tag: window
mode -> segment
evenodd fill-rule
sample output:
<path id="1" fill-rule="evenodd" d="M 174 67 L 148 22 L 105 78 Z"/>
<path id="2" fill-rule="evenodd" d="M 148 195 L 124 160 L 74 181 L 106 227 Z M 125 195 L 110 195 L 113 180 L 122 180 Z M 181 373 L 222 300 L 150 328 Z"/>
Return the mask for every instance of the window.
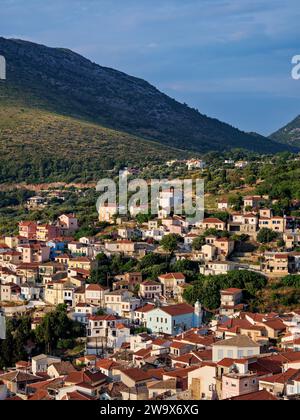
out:
<path id="1" fill-rule="evenodd" d="M 230 357 L 232 360 L 233 356 L 233 350 L 228 350 L 227 354 L 229 359 Z"/>

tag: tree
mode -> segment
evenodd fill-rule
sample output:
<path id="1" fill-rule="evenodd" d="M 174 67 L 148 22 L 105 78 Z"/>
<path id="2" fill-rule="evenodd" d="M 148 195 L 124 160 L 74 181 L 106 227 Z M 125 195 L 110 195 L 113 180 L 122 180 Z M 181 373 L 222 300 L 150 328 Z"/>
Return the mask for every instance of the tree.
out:
<path id="1" fill-rule="evenodd" d="M 269 243 L 277 239 L 278 235 L 276 232 L 267 228 L 263 228 L 258 232 L 257 239 L 259 243 L 265 244 Z"/>
<path id="2" fill-rule="evenodd" d="M 204 236 L 200 236 L 196 238 L 193 241 L 192 245 L 192 249 L 197 251 L 201 250 L 203 245 L 205 245 L 205 238 Z"/>
<path id="3" fill-rule="evenodd" d="M 63 348 L 66 343 L 72 343 L 75 339 L 84 335 L 84 329 L 83 325 L 70 319 L 67 314 L 67 309 L 66 305 L 61 304 L 56 307 L 55 311 L 48 313 L 43 319 L 41 323 L 37 328 L 35 333 L 38 343 L 43 347 L 46 352 L 50 353 L 54 351 L 58 348 L 58 343 L 60 343 L 60 348 Z"/>
<path id="4" fill-rule="evenodd" d="M 184 297 L 189 303 L 194 304 L 198 299 L 207 309 L 214 310 L 220 306 L 220 290 L 233 287 L 244 290 L 244 294 L 250 300 L 255 297 L 257 292 L 266 286 L 267 282 L 266 278 L 260 274 L 248 271 L 244 271 L 232 271 L 225 275 L 209 276 L 198 275 L 198 279 L 189 287 L 184 291 Z"/>
<path id="5" fill-rule="evenodd" d="M 161 245 L 164 250 L 170 253 L 172 253 L 177 249 L 178 245 L 178 243 L 180 239 L 179 235 L 174 234 L 170 234 L 163 237 L 163 238 L 161 241 Z"/>

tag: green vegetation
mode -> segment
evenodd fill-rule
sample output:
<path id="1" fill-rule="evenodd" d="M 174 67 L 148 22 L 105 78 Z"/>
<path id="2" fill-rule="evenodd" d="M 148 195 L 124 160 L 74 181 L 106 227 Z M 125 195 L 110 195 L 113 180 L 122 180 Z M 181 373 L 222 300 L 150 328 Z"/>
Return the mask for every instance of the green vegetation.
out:
<path id="1" fill-rule="evenodd" d="M 273 241 L 278 238 L 278 234 L 272 230 L 271 230 L 267 228 L 264 228 L 260 229 L 257 235 L 257 241 L 263 244 L 269 243 Z"/>
<path id="2" fill-rule="evenodd" d="M 168 234 L 170 235 L 165 235 L 161 241 L 160 244 L 165 251 L 171 253 L 175 252 L 178 246 L 179 242 L 182 242 L 182 238 L 180 235 L 172 234 Z"/>
<path id="3" fill-rule="evenodd" d="M 182 157 L 182 153 L 175 149 L 159 146 L 159 154 L 157 144 L 119 131 L 115 131 L 101 126 L 48 112 L 15 106 L 2 107 L 0 98 L 0 182 L 23 182 L 32 183 L 62 181 L 67 182 L 87 182 L 107 177 L 109 171 L 127 164 L 145 166 L 145 164 L 162 162 L 171 158 Z"/>
<path id="4" fill-rule="evenodd" d="M 161 162 L 171 158 L 183 158 L 195 154 L 208 152 L 212 150 L 225 151 L 235 148 L 248 149 L 261 153 L 276 153 L 290 148 L 258 135 L 245 133 L 215 119 L 211 119 L 165 95 L 143 80 L 132 77 L 112 69 L 101 67 L 68 50 L 51 48 L 23 41 L 0 38 L 0 53 L 4 55 L 9 65 L 8 79 L 1 84 L 0 113 L 0 182 L 17 181 L 37 182 L 43 180 L 85 181 L 99 178 L 102 172 L 123 164 L 139 164 L 143 166 L 151 161 Z M 221 182 L 227 182 L 227 173 L 223 171 L 220 175 Z M 211 189 L 217 180 L 211 178 Z M 228 179 L 235 182 L 231 174 Z"/>
<path id="5" fill-rule="evenodd" d="M 41 323 L 35 330 L 31 330 L 31 319 L 29 315 L 7 319 L 6 334 L 6 340 L 0 340 L 0 368 L 9 367 L 13 366 L 18 361 L 23 360 L 27 360 L 33 347 L 33 354 L 40 352 L 46 352 L 49 354 L 57 354 L 74 347 L 76 344 L 76 338 L 83 337 L 85 333 L 83 325 L 70 319 L 67 314 L 67 310 L 65 305 L 60 305 L 52 312 L 46 314 Z"/>
<path id="6" fill-rule="evenodd" d="M 257 292 L 266 286 L 267 282 L 266 278 L 259 274 L 247 271 L 232 271 L 225 275 L 211 276 L 205 276 L 199 275 L 198 279 L 189 286 L 184 293 L 184 297 L 189 303 L 194 304 L 198 299 L 208 310 L 214 310 L 220 307 L 220 290 L 233 287 L 243 289 L 244 291 L 244 297 L 248 300 L 254 300 Z"/>
<path id="7" fill-rule="evenodd" d="M 300 145 L 300 115 L 284 127 L 279 130 L 270 136 L 270 138 L 281 143 L 299 147 Z"/>

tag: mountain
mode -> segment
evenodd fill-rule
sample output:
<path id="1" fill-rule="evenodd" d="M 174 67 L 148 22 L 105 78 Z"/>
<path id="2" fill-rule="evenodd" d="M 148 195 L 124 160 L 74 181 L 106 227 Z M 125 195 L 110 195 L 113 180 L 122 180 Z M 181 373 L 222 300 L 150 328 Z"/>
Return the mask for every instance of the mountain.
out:
<path id="1" fill-rule="evenodd" d="M 286 144 L 295 147 L 300 147 L 300 115 L 284 127 L 279 130 L 270 136 L 271 139 L 283 144 Z"/>
<path id="2" fill-rule="evenodd" d="M 109 68 L 102 67 L 69 50 L 60 48 L 51 48 L 26 41 L 0 38 L 0 54 L 5 56 L 7 63 L 7 81 L 0 81 L 0 105 L 1 113 L 0 128 L 0 172 L 5 173 L 5 167 L 2 163 L 3 156 L 14 161 L 20 161 L 21 173 L 30 172 L 26 165 L 36 172 L 40 161 L 44 161 L 39 172 L 44 173 L 46 166 L 50 172 L 61 166 L 71 167 L 73 160 L 86 164 L 85 159 L 90 159 L 95 167 L 105 159 L 132 161 L 152 159 L 162 159 L 166 157 L 187 156 L 189 152 L 225 151 L 234 148 L 242 148 L 262 153 L 273 153 L 288 149 L 288 147 L 258 135 L 247 134 L 215 119 L 209 118 L 195 110 L 170 98 L 145 81 Z M 14 167 L 14 162 L 8 161 Z"/>

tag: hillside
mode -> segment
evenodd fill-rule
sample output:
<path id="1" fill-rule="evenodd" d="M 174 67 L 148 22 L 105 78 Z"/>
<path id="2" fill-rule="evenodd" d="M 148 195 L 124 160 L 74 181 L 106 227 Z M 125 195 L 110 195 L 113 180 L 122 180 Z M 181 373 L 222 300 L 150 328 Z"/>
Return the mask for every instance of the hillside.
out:
<path id="1" fill-rule="evenodd" d="M 0 53 L 7 58 L 7 81 L 1 82 L 0 105 L 2 109 L 8 106 L 37 109 L 95 123 L 138 137 L 151 140 L 165 145 L 196 152 L 223 151 L 235 148 L 243 148 L 262 153 L 274 153 L 289 148 L 261 136 L 244 133 L 215 119 L 209 118 L 195 110 L 170 98 L 145 81 L 109 68 L 102 67 L 69 50 L 57 48 L 51 48 L 19 40 L 8 40 L 0 37 Z M 12 133 L 11 142 L 15 141 Z"/>
<path id="2" fill-rule="evenodd" d="M 115 164 L 129 163 L 142 165 L 146 162 L 167 160 L 171 158 L 180 158 L 184 155 L 181 151 L 163 146 L 158 148 L 157 144 L 117 131 L 101 127 L 97 125 L 41 110 L 11 106 L 0 107 L 0 182 L 18 182 L 26 180 L 28 182 L 36 182 L 43 180 L 57 181 L 58 180 L 70 182 L 77 180 L 87 181 L 92 180 L 97 180 L 104 174 L 100 172 L 112 169 Z"/>
<path id="3" fill-rule="evenodd" d="M 283 144 L 285 144 L 293 146 L 300 147 L 300 115 L 284 127 L 279 130 L 270 136 L 271 139 Z"/>

